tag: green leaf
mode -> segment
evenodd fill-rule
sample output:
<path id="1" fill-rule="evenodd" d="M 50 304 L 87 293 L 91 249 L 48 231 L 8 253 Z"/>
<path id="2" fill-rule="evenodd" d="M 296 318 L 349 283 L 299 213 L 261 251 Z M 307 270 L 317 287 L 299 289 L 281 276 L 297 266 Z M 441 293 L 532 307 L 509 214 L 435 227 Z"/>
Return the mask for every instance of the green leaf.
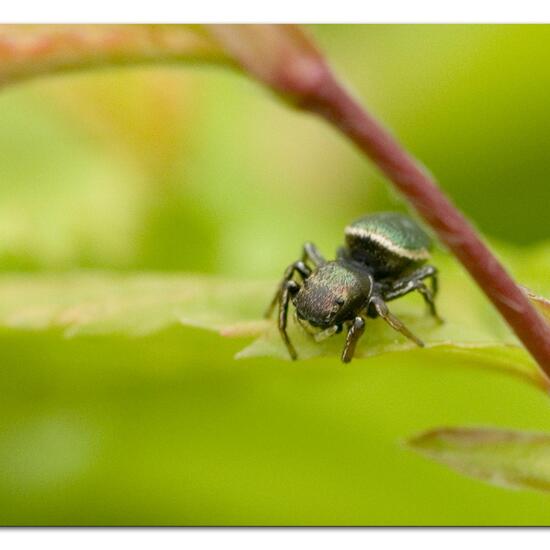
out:
<path id="1" fill-rule="evenodd" d="M 231 281 L 209 276 L 173 276 L 164 274 L 134 275 L 111 274 L 98 272 L 83 272 L 70 274 L 34 275 L 0 275 L 0 324 L 12 328 L 43 330 L 58 327 L 64 329 L 66 335 L 124 333 L 132 335 L 143 335 L 155 332 L 178 323 L 222 332 L 232 336 L 261 333 L 267 323 L 260 318 L 259 313 L 268 286 L 264 283 Z"/>
<path id="2" fill-rule="evenodd" d="M 438 253 L 433 262 L 440 269 L 441 289 L 437 298 L 438 310 L 446 322 L 439 324 L 427 314 L 422 299 L 418 294 L 410 295 L 389 304 L 391 311 L 404 321 L 410 329 L 424 341 L 427 348 L 433 348 L 452 353 L 461 353 L 470 361 L 483 362 L 485 366 L 497 365 L 500 370 L 505 369 L 533 381 L 542 387 L 546 385 L 529 355 L 525 352 L 507 326 L 476 286 L 457 263 L 447 256 Z M 390 328 L 381 319 L 367 320 L 367 330 L 357 349 L 356 358 L 367 357 L 388 352 L 415 349 L 415 345 Z M 345 334 L 341 334 L 319 343 L 304 332 L 292 319 L 290 323 L 289 334 L 301 358 L 340 355 L 344 343 Z M 273 322 L 262 335 L 240 353 L 237 357 L 269 356 L 288 357 L 285 349 L 281 344 L 276 327 Z M 527 260 L 531 254 L 525 252 L 520 253 L 510 249 L 505 252 L 510 265 L 521 265 L 520 259 Z M 538 283 L 538 289 L 544 288 L 544 292 L 550 293 L 550 286 L 548 281 L 545 286 Z M 531 282 L 530 273 L 524 270 L 522 274 Z M 533 254 L 538 256 L 541 250 L 537 249 Z"/>
<path id="3" fill-rule="evenodd" d="M 524 489 L 533 489 L 550 492 L 550 434 L 485 428 L 441 428 L 426 432 L 415 437 L 408 442 L 413 449 L 422 454 L 444 464 L 461 473 L 499 486 Z"/>
<path id="4" fill-rule="evenodd" d="M 274 320 L 263 320 L 262 314 L 276 287 L 275 282 L 263 281 L 233 280 L 210 276 L 153 274 L 127 275 L 98 272 L 76 272 L 71 274 L 33 275 L 4 275 L 0 277 L 0 325 L 13 328 L 42 330 L 54 327 L 62 328 L 66 335 L 124 333 L 132 335 L 144 335 L 180 324 L 216 331 L 227 337 L 256 337 L 253 341 L 237 354 L 237 358 L 270 357 L 289 359 Z M 435 352 L 463 356 L 465 366 L 496 370 L 519 377 L 542 388 L 547 387 L 536 366 L 474 284 L 450 258 L 438 253 L 434 261 L 441 271 L 441 289 L 438 299 L 438 307 L 446 322 L 441 325 L 429 316 L 419 295 L 410 295 L 390 304 L 392 310 Z M 411 350 L 416 346 L 378 319 L 368 319 L 366 332 L 357 349 L 357 359 L 390 352 Z M 289 332 L 301 359 L 324 356 L 339 357 L 343 344 L 343 333 L 318 343 L 289 315 Z"/>

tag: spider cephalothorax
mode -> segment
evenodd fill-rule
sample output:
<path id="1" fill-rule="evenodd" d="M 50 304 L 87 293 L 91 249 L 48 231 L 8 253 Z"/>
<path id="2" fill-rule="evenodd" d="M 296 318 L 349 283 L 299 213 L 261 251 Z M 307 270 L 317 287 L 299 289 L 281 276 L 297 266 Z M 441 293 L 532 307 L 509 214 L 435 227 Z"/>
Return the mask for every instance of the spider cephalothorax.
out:
<path id="1" fill-rule="evenodd" d="M 386 302 L 398 298 L 415 290 L 421 293 L 429 308 L 432 315 L 438 319 L 434 299 L 437 289 L 437 271 L 434 266 L 424 265 L 430 256 L 431 241 L 427 234 L 409 217 L 402 214 L 388 212 L 364 216 L 345 228 L 346 245 L 338 250 L 336 261 L 326 261 L 312 243 L 306 243 L 303 248 L 302 258 L 289 266 L 267 312 L 268 317 L 279 303 L 279 330 L 292 359 L 297 359 L 297 354 L 288 336 L 286 329 L 289 302 L 295 306 L 298 320 L 329 334 L 340 332 L 345 326 L 348 330 L 341 361 L 348 362 L 352 359 L 357 341 L 365 330 L 365 317 L 382 317 L 388 324 L 420 346 L 424 344 L 402 322 L 389 311 Z M 432 289 L 428 288 L 423 281 L 431 277 Z"/>

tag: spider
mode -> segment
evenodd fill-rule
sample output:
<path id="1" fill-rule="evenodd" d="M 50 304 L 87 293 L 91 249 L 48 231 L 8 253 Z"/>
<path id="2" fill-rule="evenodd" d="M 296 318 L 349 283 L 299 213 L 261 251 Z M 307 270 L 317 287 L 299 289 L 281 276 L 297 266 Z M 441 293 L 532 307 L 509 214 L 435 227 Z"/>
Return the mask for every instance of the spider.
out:
<path id="1" fill-rule="evenodd" d="M 408 329 L 402 321 L 390 312 L 386 303 L 416 290 L 422 295 L 432 316 L 442 322 L 437 312 L 434 299 L 438 288 L 437 269 L 430 265 L 424 265 L 430 256 L 431 239 L 413 219 L 403 214 L 391 212 L 382 212 L 362 217 L 345 228 L 345 245 L 338 250 L 336 260 L 326 261 L 315 245 L 310 242 L 304 244 L 301 259 L 288 266 L 265 316 L 269 318 L 278 303 L 278 328 L 291 358 L 297 360 L 297 353 L 287 334 L 287 322 L 289 303 L 294 305 L 297 319 L 304 328 L 316 330 L 315 339 L 319 341 L 347 328 L 347 335 L 341 358 L 345 364 L 352 360 L 358 340 L 365 331 L 365 319 L 380 317 L 394 329 L 422 347 L 424 343 Z M 424 279 L 431 279 L 431 289 L 424 283 Z"/>

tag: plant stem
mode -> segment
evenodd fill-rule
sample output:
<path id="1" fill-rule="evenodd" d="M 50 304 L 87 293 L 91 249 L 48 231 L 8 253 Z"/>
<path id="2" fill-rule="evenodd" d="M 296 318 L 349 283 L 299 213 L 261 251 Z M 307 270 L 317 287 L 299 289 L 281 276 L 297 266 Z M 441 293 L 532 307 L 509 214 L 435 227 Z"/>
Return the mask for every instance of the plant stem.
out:
<path id="1" fill-rule="evenodd" d="M 298 106 L 305 110 L 317 113 L 334 125 L 360 148 L 394 184 L 419 214 L 432 228 L 468 271 L 495 306 L 547 376 L 550 377 L 550 327 L 536 311 L 522 291 L 483 241 L 473 226 L 451 202 L 427 172 L 397 141 L 381 124 L 377 121 L 340 85 L 328 68 L 315 87 L 310 87 L 307 94 L 298 99 Z"/>
<path id="2" fill-rule="evenodd" d="M 0 25 L 0 85 L 11 84 L 43 74 L 48 75 L 78 70 L 149 63 L 206 63 L 232 65 L 232 61 L 208 35 L 202 27 L 191 25 L 122 25 L 66 24 L 62 25 Z"/>

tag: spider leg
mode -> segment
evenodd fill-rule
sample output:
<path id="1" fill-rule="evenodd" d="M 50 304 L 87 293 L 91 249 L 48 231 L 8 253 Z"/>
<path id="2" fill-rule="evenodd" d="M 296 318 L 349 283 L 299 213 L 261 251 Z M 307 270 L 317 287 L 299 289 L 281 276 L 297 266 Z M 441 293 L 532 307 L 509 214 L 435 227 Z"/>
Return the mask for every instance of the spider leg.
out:
<path id="1" fill-rule="evenodd" d="M 301 258 L 303 262 L 310 261 L 316 268 L 326 263 L 325 259 L 316 246 L 316 245 L 311 242 L 307 242 L 303 245 L 302 258 Z"/>
<path id="2" fill-rule="evenodd" d="M 373 306 L 377 314 L 381 317 L 395 330 L 401 333 L 421 347 L 424 347 L 424 343 L 410 331 L 402 321 L 391 313 L 383 299 L 378 296 L 374 296 L 369 304 Z"/>
<path id="3" fill-rule="evenodd" d="M 277 304 L 284 285 L 287 281 L 292 279 L 296 272 L 303 280 L 310 276 L 312 269 L 305 263 L 309 261 L 315 268 L 327 262 L 314 243 L 310 242 L 306 242 L 303 246 L 301 259 L 293 263 L 286 269 L 281 282 L 277 288 L 277 290 L 270 304 L 265 312 L 264 317 L 269 318 L 272 314 Z"/>
<path id="4" fill-rule="evenodd" d="M 341 358 L 342 362 L 347 363 L 351 361 L 354 355 L 357 342 L 364 332 L 365 328 L 365 322 L 362 317 L 356 316 L 348 331 L 344 348 L 342 354 Z"/>
<path id="5" fill-rule="evenodd" d="M 384 301 L 393 300 L 416 290 L 421 294 L 428 308 L 430 313 L 438 322 L 443 323 L 442 318 L 438 315 L 435 303 L 435 299 L 438 289 L 437 269 L 433 266 L 424 266 L 411 274 L 401 279 L 396 281 L 384 289 L 382 293 Z M 422 280 L 431 278 L 431 291 Z"/>
<path id="6" fill-rule="evenodd" d="M 417 290 L 422 296 L 428 308 L 431 315 L 439 322 L 443 322 L 437 311 L 434 298 L 435 296 L 434 292 L 427 287 L 421 280 L 410 279 L 399 281 L 383 293 L 383 297 L 386 302 L 403 296 L 413 291 Z"/>
<path id="7" fill-rule="evenodd" d="M 340 328 L 341 331 L 341 327 L 338 325 L 334 325 L 324 330 L 313 335 L 314 340 L 317 342 L 321 342 L 332 336 L 338 332 Z"/>
<path id="8" fill-rule="evenodd" d="M 439 281 L 438 277 L 437 270 L 435 267 L 431 266 L 434 272 L 430 275 L 431 279 L 431 283 L 432 289 L 431 288 L 433 299 L 437 295 L 439 288 Z"/>
<path id="9" fill-rule="evenodd" d="M 436 308 L 434 297 L 435 297 L 435 293 L 431 290 L 422 282 L 418 281 L 415 285 L 414 289 L 419 291 L 419 293 L 423 296 L 424 300 L 427 305 L 431 315 L 440 323 L 443 323 L 443 319 L 439 315 Z"/>
<path id="10" fill-rule="evenodd" d="M 416 281 L 408 279 L 403 279 L 396 281 L 389 285 L 382 286 L 382 296 L 385 301 L 390 301 L 396 299 L 405 295 L 413 291 L 414 287 Z"/>
<path id="11" fill-rule="evenodd" d="M 296 294 L 300 288 L 297 282 L 289 280 L 284 283 L 279 296 L 279 310 L 278 327 L 282 338 L 288 350 L 290 356 L 292 360 L 297 360 L 297 353 L 289 338 L 286 330 L 287 326 L 288 308 L 291 296 Z"/>
<path id="12" fill-rule="evenodd" d="M 280 298 L 282 292 L 286 283 L 292 279 L 296 272 L 304 281 L 311 273 L 311 269 L 301 260 L 300 260 L 293 263 L 286 269 L 281 282 L 278 286 L 274 296 L 264 314 L 264 318 L 270 318 Z"/>
<path id="13" fill-rule="evenodd" d="M 303 246 L 302 255 L 301 259 L 289 265 L 285 271 L 282 279 L 265 313 L 265 317 L 269 319 L 278 303 L 278 325 L 279 331 L 292 359 L 297 359 L 297 354 L 295 349 L 290 341 L 286 330 L 288 315 L 288 309 L 291 297 L 297 293 L 300 287 L 298 283 L 294 280 L 295 275 L 299 276 L 303 282 L 312 274 L 312 268 L 305 263 L 308 262 L 316 268 L 327 262 L 314 244 L 310 242 L 306 242 Z"/>
<path id="14" fill-rule="evenodd" d="M 431 291 L 434 298 L 437 294 L 438 290 L 438 271 L 436 267 L 431 265 L 427 265 L 418 269 L 411 274 L 408 278 L 413 280 L 422 281 L 425 279 L 430 278 L 432 287 Z"/>

